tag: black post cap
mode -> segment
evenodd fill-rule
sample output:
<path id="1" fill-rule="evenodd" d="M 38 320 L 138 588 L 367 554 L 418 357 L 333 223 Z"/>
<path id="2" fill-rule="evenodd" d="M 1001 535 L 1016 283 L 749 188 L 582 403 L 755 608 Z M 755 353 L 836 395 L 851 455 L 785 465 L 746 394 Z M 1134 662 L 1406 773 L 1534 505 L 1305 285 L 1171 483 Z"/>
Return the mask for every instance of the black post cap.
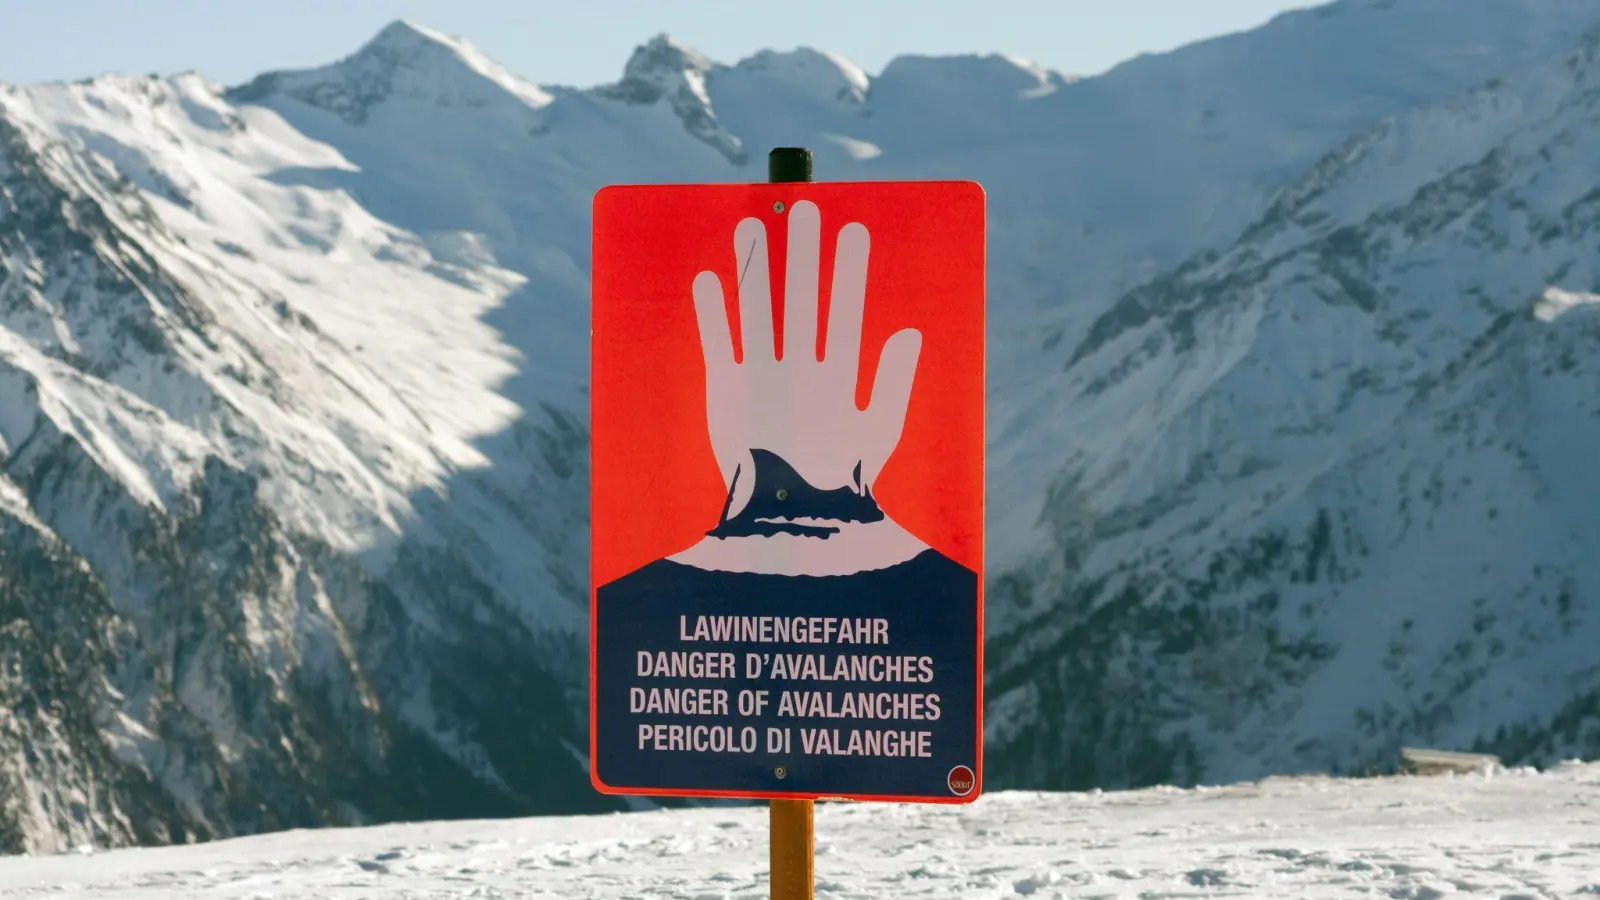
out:
<path id="1" fill-rule="evenodd" d="M 797 147 L 779 147 L 771 150 L 769 154 L 769 183 L 809 182 L 813 180 L 812 152 L 809 148 Z"/>

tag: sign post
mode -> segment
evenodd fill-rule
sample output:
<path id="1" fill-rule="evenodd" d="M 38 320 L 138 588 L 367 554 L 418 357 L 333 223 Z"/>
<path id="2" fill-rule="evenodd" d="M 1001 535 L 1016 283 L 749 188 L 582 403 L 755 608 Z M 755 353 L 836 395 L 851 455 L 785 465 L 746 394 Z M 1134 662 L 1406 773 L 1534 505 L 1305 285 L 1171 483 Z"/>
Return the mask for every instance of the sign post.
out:
<path id="1" fill-rule="evenodd" d="M 609 186 L 594 201 L 591 355 L 591 621 L 590 774 L 597 791 L 615 794 L 770 800 L 770 883 L 774 900 L 810 900 L 814 884 L 814 800 L 968 803 L 981 786 L 984 352 L 984 197 L 974 182 L 812 182 L 810 150 L 778 147 L 770 156 L 768 184 Z"/>
<path id="2" fill-rule="evenodd" d="M 814 801 L 806 799 L 790 800 L 773 798 L 770 802 L 769 821 L 770 838 L 769 857 L 769 875 L 772 900 L 812 900 L 814 893 Z"/>
<path id="3" fill-rule="evenodd" d="M 809 799 L 771 799 L 769 803 L 769 882 L 772 900 L 813 900 L 815 879 L 814 866 L 814 801 Z M 812 182 L 812 153 L 807 148 L 775 148 L 769 154 L 769 183 Z"/>

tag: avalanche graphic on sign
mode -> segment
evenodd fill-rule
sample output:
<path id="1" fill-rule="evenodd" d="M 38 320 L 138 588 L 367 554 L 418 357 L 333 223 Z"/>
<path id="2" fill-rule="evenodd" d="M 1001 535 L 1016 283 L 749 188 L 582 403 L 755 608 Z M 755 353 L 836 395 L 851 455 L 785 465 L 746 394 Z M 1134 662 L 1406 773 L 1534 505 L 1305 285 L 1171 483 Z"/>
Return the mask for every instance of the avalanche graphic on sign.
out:
<path id="1" fill-rule="evenodd" d="M 951 779 L 978 766 L 978 575 L 903 528 L 875 498 L 873 487 L 900 442 L 925 337 L 915 328 L 899 328 L 882 344 L 865 406 L 858 407 L 872 238 L 863 223 L 847 222 L 835 232 L 827 310 L 822 309 L 823 219 L 817 203 L 771 204 L 788 225 L 780 308 L 769 260 L 767 224 L 746 216 L 731 230 L 734 284 L 708 269 L 693 277 L 682 302 L 692 303 L 705 377 L 705 425 L 723 488 L 720 516 L 698 541 L 600 586 L 595 594 L 593 781 L 606 791 L 756 796 L 845 796 L 962 801 L 973 799 L 976 777 Z"/>

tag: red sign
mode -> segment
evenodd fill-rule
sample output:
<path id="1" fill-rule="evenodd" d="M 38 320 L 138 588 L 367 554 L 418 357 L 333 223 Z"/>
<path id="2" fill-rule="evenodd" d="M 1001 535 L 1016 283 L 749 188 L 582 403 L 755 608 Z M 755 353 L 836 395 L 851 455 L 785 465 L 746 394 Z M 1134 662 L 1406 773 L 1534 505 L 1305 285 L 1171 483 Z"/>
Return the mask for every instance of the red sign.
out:
<path id="1" fill-rule="evenodd" d="M 591 777 L 607 793 L 968 802 L 978 796 L 981 773 L 984 352 L 984 200 L 976 183 L 932 182 L 610 187 L 595 196 L 592 263 Z"/>

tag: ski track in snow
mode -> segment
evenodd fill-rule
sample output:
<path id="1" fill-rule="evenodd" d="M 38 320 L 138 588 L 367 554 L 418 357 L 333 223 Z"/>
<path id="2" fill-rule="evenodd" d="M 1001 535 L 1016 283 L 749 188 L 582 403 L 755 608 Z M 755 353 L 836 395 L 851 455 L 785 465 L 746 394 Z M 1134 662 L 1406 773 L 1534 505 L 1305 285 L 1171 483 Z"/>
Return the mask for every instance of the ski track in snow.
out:
<path id="1" fill-rule="evenodd" d="M 1523 769 L 1458 776 L 1370 779 L 1284 778 L 1220 788 L 1076 794 L 1004 792 L 987 795 L 970 807 L 822 804 L 817 811 L 817 897 L 822 898 L 946 897 L 967 898 L 1393 897 L 1414 900 L 1478 897 L 1506 900 L 1600 895 L 1600 764 L 1567 764 L 1542 774 Z M 0 898 L 134 900 L 174 897 L 261 898 L 687 898 L 721 900 L 767 896 L 765 810 L 757 807 L 298 831 L 191 846 L 0 860 Z"/>

